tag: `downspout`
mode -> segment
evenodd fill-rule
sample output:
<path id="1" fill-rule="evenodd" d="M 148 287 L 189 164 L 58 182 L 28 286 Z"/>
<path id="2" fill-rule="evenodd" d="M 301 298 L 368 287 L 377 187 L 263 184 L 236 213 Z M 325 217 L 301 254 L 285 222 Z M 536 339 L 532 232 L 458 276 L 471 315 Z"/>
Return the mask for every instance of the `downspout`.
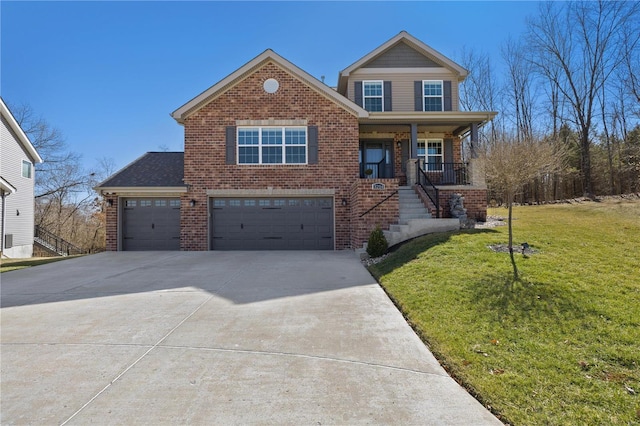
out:
<path id="1" fill-rule="evenodd" d="M 1 227 L 2 229 L 0 235 L 0 252 L 4 252 L 5 231 L 6 221 L 5 222 L 6 214 L 6 204 L 5 200 L 6 196 L 6 192 L 4 190 L 0 190 L 1 202 L 2 215 L 1 220 Z"/>

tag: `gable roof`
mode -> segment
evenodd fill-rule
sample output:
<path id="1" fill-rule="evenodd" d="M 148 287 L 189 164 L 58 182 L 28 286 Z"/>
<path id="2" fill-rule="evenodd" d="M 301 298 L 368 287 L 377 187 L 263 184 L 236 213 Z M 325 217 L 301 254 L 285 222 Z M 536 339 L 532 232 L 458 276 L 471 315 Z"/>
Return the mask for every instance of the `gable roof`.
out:
<path id="1" fill-rule="evenodd" d="M 368 116 L 367 111 L 350 100 L 338 93 L 333 89 L 276 53 L 272 49 L 268 49 L 238 69 L 173 112 L 171 115 L 178 123 L 183 124 L 185 119 L 226 91 L 243 80 L 256 70 L 260 68 L 268 62 L 274 63 L 305 83 L 310 87 L 322 95 L 331 100 L 358 117 L 364 117 Z"/>
<path id="2" fill-rule="evenodd" d="M 164 188 L 169 187 L 187 187 L 183 181 L 184 175 L 184 152 L 148 152 L 143 155 L 111 176 L 94 188 L 99 189 L 124 187 L 128 188 L 137 187 L 160 187 Z"/>
<path id="3" fill-rule="evenodd" d="M 38 153 L 27 136 L 21 128 L 17 122 L 13 115 L 10 111 L 2 98 L 0 96 L 0 112 L 1 116 L 5 119 L 17 137 L 19 142 L 27 152 L 31 158 L 34 163 L 42 163 L 43 160 Z"/>
<path id="4" fill-rule="evenodd" d="M 429 61 L 448 69 L 458 76 L 458 80 L 461 81 L 467 76 L 468 71 L 455 62 L 411 35 L 405 31 L 401 32 L 340 72 L 338 79 L 338 90 L 341 94 L 346 92 L 347 81 L 350 74 L 354 71 L 367 65 L 371 65 L 378 58 L 385 53 L 401 44 L 406 45 L 425 57 Z"/>

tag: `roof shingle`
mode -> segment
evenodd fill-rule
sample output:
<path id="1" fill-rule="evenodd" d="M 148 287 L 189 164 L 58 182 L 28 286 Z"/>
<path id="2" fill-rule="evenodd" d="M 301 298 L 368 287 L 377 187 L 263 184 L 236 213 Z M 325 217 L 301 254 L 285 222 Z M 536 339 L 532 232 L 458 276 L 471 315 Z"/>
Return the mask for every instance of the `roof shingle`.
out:
<path id="1" fill-rule="evenodd" d="M 123 168 L 99 184 L 97 188 L 106 187 L 185 187 L 184 180 L 184 152 L 148 152 L 133 162 Z"/>

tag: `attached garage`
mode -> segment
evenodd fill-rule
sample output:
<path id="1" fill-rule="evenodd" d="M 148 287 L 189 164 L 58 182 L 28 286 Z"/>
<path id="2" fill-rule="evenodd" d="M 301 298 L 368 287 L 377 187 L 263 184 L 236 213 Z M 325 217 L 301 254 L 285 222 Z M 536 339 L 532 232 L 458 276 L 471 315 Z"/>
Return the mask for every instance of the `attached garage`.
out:
<path id="1" fill-rule="evenodd" d="M 122 219 L 122 250 L 130 251 L 143 250 L 180 250 L 180 198 L 125 198 L 123 202 Z"/>
<path id="2" fill-rule="evenodd" d="M 254 198 L 214 198 L 210 200 L 211 220 L 211 249 L 216 250 L 334 250 L 334 227 L 333 198 L 325 197 L 289 198 L 285 197 L 273 198 L 258 197 Z"/>

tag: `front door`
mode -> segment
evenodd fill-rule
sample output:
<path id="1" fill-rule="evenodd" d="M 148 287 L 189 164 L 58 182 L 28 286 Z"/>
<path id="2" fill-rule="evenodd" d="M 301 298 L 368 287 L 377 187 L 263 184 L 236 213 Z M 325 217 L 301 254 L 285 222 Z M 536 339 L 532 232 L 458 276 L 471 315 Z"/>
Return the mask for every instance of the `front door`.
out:
<path id="1" fill-rule="evenodd" d="M 393 141 L 362 141 L 360 151 L 360 163 L 361 177 L 374 179 L 379 178 L 391 178 L 394 176 L 393 163 Z"/>

